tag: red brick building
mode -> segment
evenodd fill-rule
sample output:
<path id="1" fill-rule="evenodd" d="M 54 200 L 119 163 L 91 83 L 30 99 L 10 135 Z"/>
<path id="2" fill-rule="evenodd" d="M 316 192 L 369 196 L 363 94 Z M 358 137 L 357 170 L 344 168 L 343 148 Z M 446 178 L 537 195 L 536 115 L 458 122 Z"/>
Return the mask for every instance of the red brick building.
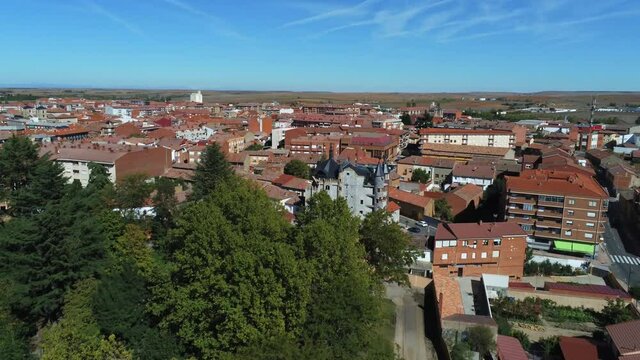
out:
<path id="1" fill-rule="evenodd" d="M 523 276 L 523 270 L 525 259 L 525 252 L 527 245 L 527 233 L 514 223 L 479 223 L 439 224 L 435 237 L 433 265 L 433 274 L 444 274 L 448 275 L 455 274 L 459 276 L 479 276 L 484 273 L 504 275 L 519 278 Z"/>

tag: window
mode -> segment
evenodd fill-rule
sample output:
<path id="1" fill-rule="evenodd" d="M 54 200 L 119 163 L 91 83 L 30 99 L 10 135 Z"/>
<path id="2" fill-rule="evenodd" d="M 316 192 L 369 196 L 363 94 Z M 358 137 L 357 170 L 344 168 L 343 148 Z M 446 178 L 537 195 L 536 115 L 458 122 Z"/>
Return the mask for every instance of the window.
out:
<path id="1" fill-rule="evenodd" d="M 483 259 L 487 258 L 487 254 L 486 252 L 482 252 L 481 254 L 481 258 Z"/>
<path id="2" fill-rule="evenodd" d="M 566 225 L 573 225 L 573 221 L 571 220 L 567 220 L 566 223 Z"/>
<path id="3" fill-rule="evenodd" d="M 586 233 L 584 234 L 585 238 L 590 239 L 594 238 L 593 237 L 593 233 Z"/>
<path id="4" fill-rule="evenodd" d="M 470 254 L 472 255 L 472 259 L 476 259 L 476 253 L 475 253 Z"/>
<path id="5" fill-rule="evenodd" d="M 467 253 L 461 253 L 461 259 L 467 259 Z"/>
<path id="6" fill-rule="evenodd" d="M 574 211 L 572 210 L 567 210 L 567 215 L 572 216 L 574 215 Z"/>
<path id="7" fill-rule="evenodd" d="M 589 201 L 589 206 L 591 207 L 595 207 L 597 206 L 597 202 L 595 201 Z"/>
<path id="8" fill-rule="evenodd" d="M 492 256 L 494 258 L 500 257 L 499 256 L 500 252 L 498 251 L 493 251 Z"/>
<path id="9" fill-rule="evenodd" d="M 443 260 L 447 260 L 448 258 L 448 254 L 444 253 L 441 255 L 441 259 Z"/>
<path id="10" fill-rule="evenodd" d="M 595 218 L 596 217 L 596 213 L 594 212 L 587 212 L 587 217 L 591 218 Z"/>
<path id="11" fill-rule="evenodd" d="M 330 190 L 330 186 L 328 184 L 326 187 L 325 185 L 325 190 L 329 191 Z"/>
<path id="12" fill-rule="evenodd" d="M 490 243 L 489 242 L 488 240 L 483 240 L 483 245 L 486 246 Z"/>
<path id="13" fill-rule="evenodd" d="M 570 230 L 566 230 L 565 233 L 566 236 L 570 236 L 572 235 L 572 231 Z"/>
<path id="14" fill-rule="evenodd" d="M 595 224 L 593 223 L 586 223 L 586 226 L 589 227 L 595 227 Z"/>
<path id="15" fill-rule="evenodd" d="M 533 205 L 531 204 L 524 204 L 523 206 L 523 210 L 530 211 L 534 210 L 533 209 Z"/>
<path id="16" fill-rule="evenodd" d="M 364 202 L 363 200 L 360 200 L 360 201 L 361 206 Z"/>
<path id="17" fill-rule="evenodd" d="M 528 224 L 525 224 L 521 225 L 521 228 L 525 231 L 531 231 L 532 227 L 533 226 Z"/>
<path id="18" fill-rule="evenodd" d="M 443 246 L 443 242 L 439 241 L 438 241 L 436 242 L 435 243 L 435 248 L 442 248 Z"/>
<path id="19" fill-rule="evenodd" d="M 462 241 L 462 246 L 468 246 L 468 241 Z"/>
<path id="20" fill-rule="evenodd" d="M 569 205 L 575 205 L 575 200 L 571 199 L 569 199 L 568 202 Z"/>
<path id="21" fill-rule="evenodd" d="M 496 246 L 500 246 L 501 244 L 501 239 L 494 239 L 493 241 L 493 245 Z"/>

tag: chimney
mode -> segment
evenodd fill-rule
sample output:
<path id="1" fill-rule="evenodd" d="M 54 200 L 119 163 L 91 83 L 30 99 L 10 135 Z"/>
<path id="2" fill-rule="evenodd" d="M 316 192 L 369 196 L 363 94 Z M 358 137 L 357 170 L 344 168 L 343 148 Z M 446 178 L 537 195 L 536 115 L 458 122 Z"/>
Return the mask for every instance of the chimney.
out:
<path id="1" fill-rule="evenodd" d="M 479 220 L 478 223 L 480 225 L 482 225 L 483 224 L 482 220 Z"/>

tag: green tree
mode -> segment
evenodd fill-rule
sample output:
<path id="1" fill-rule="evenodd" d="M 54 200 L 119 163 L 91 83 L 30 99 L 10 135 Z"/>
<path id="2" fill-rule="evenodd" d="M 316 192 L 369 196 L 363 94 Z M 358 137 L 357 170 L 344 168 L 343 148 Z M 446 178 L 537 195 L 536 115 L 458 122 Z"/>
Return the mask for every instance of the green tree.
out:
<path id="1" fill-rule="evenodd" d="M 476 326 L 469 329 L 468 336 L 468 341 L 474 350 L 481 354 L 482 357 L 489 352 L 495 350 L 496 343 L 495 342 L 495 338 L 490 328 L 483 326 Z"/>
<path id="2" fill-rule="evenodd" d="M 0 149 L 0 198 L 6 198 L 27 185 L 31 177 L 34 168 L 39 159 L 37 146 L 32 141 L 27 138 L 13 136 L 4 142 L 3 146 Z"/>
<path id="3" fill-rule="evenodd" d="M 454 345 L 451 351 L 451 359 L 454 360 L 470 360 L 472 355 L 471 351 L 468 344 L 465 342 L 458 342 L 458 343 Z"/>
<path id="4" fill-rule="evenodd" d="M 549 336 L 551 337 L 542 338 L 538 340 L 538 344 L 543 352 L 543 359 L 547 360 L 554 359 L 561 353 L 559 342 L 559 336 Z"/>
<path id="5" fill-rule="evenodd" d="M 92 359 L 99 360 L 116 359 L 121 360 L 132 359 L 131 353 L 112 336 L 106 339 L 101 336 L 99 328 L 92 313 L 91 302 L 97 286 L 97 281 L 93 279 L 87 279 L 80 282 L 65 298 L 64 314 L 61 320 L 54 324 L 50 325 L 43 331 L 42 350 L 42 360 L 50 360 L 65 359 L 78 360 Z"/>
<path id="6" fill-rule="evenodd" d="M 0 269 L 16 283 L 20 291 L 16 297 L 13 306 L 26 316 L 53 322 L 59 315 L 64 294 L 77 281 L 94 275 L 99 269 L 104 258 L 104 235 L 87 192 L 76 185 L 68 187 L 67 194 L 57 203 L 50 203 L 39 213 L 32 217 L 12 219 L 0 232 Z"/>
<path id="7" fill-rule="evenodd" d="M 290 161 L 286 164 L 284 169 L 284 173 L 290 175 L 305 179 L 310 179 L 310 169 L 305 162 L 295 159 Z"/>
<path id="8" fill-rule="evenodd" d="M 244 150 L 249 151 L 259 151 L 264 149 L 264 146 L 260 144 L 256 143 L 254 143 L 244 149 Z"/>
<path id="9" fill-rule="evenodd" d="M 430 182 L 431 176 L 427 171 L 419 168 L 418 169 L 414 169 L 412 174 L 411 181 L 413 182 L 417 182 L 425 184 Z"/>
<path id="10" fill-rule="evenodd" d="M 113 197 L 115 204 L 114 204 L 121 212 L 126 219 L 133 219 L 135 216 L 135 209 L 145 206 L 153 189 L 153 185 L 147 181 L 148 177 L 144 174 L 132 174 L 125 177 L 118 181 L 115 188 L 115 193 Z"/>
<path id="11" fill-rule="evenodd" d="M 328 350 L 331 359 L 340 359 L 393 358 L 393 348 L 387 340 L 381 337 L 378 330 L 382 322 L 381 284 L 373 277 L 365 260 L 367 254 L 359 240 L 359 219 L 352 215 L 345 200 L 341 198 L 334 201 L 323 191 L 309 199 L 308 205 L 298 218 L 297 240 L 312 267 L 311 298 L 309 304 L 307 320 L 304 326 L 304 344 L 313 344 L 321 347 L 330 345 Z"/>
<path id="12" fill-rule="evenodd" d="M 433 125 L 433 116 L 427 111 L 424 112 L 423 116 L 417 118 L 415 124 L 416 128 L 425 128 L 432 127 Z"/>
<path id="13" fill-rule="evenodd" d="M 529 336 L 524 332 L 520 330 L 514 330 L 511 332 L 511 336 L 514 337 L 519 340 L 525 351 L 529 351 L 531 344 L 531 342 Z"/>
<path id="14" fill-rule="evenodd" d="M 197 167 L 193 179 L 193 192 L 191 196 L 191 200 L 198 200 L 202 199 L 214 191 L 217 185 L 231 178 L 233 174 L 233 170 L 227 161 L 218 144 L 215 143 L 206 147 L 201 157 L 200 162 Z"/>
<path id="15" fill-rule="evenodd" d="M 380 280 L 389 281 L 393 281 L 404 284 L 408 284 L 408 280 L 406 268 L 414 263 L 417 256 L 417 252 L 413 247 L 409 236 L 404 232 L 400 226 L 391 219 L 391 215 L 385 210 L 378 210 L 367 214 L 360 228 L 360 240 L 365 249 L 367 262 L 374 268 L 375 274 Z"/>
<path id="16" fill-rule="evenodd" d="M 164 177 L 162 178 L 158 178 L 155 183 L 155 192 L 152 198 L 155 211 L 155 215 L 152 226 L 154 239 L 158 239 L 164 237 L 169 229 L 173 228 L 174 224 L 174 220 L 178 210 L 178 204 L 175 191 L 175 184 L 173 180 Z"/>
<path id="17" fill-rule="evenodd" d="M 305 321 L 309 292 L 309 279 L 304 263 L 297 260 L 296 251 L 289 242 L 289 226 L 282 213 L 261 189 L 240 179 L 234 179 L 230 184 L 220 183 L 216 185 L 218 190 L 205 200 L 189 205 L 176 220 L 176 228 L 169 233 L 171 253 L 170 258 L 171 271 L 169 282 L 154 289 L 153 313 L 162 318 L 161 324 L 174 332 L 188 346 L 188 350 L 198 357 L 206 359 L 220 358 L 268 334 L 300 334 L 301 324 Z"/>
<path id="18" fill-rule="evenodd" d="M 442 198 L 443 199 L 437 199 L 434 204 L 434 216 L 444 221 L 452 221 L 453 217 L 451 207 L 446 200 Z"/>
<path id="19" fill-rule="evenodd" d="M 411 125 L 412 121 L 411 117 L 409 114 L 405 113 L 400 116 L 400 119 L 404 125 Z"/>
<path id="20" fill-rule="evenodd" d="M 5 142 L 0 150 L 0 199 L 10 200 L 10 213 L 15 216 L 32 215 L 41 211 L 48 202 L 58 200 L 64 195 L 65 180 L 62 175 L 63 170 L 60 165 L 49 160 L 48 156 L 38 157 L 37 147 L 29 138 L 19 137 L 12 137 Z"/>
<path id="21" fill-rule="evenodd" d="M 624 300 L 620 299 L 616 299 L 614 300 L 608 299 L 607 304 L 602 310 L 598 317 L 599 325 L 603 327 L 612 324 L 617 324 L 623 322 L 629 321 L 634 319 L 633 313 L 631 311 L 628 307 L 628 304 Z"/>

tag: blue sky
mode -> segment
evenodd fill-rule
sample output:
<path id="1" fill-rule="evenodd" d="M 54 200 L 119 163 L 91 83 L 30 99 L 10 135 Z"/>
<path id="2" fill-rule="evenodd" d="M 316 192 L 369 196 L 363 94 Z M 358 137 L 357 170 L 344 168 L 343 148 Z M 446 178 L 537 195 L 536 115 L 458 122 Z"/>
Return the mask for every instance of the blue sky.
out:
<path id="1" fill-rule="evenodd" d="M 44 84 L 103 87 L 270 90 L 395 91 L 401 92 L 472 91 L 609 90 L 640 90 L 640 0 L 334 0 L 55 0 L 2 0 L 0 42 L 4 50 L 0 56 L 0 84 Z"/>

